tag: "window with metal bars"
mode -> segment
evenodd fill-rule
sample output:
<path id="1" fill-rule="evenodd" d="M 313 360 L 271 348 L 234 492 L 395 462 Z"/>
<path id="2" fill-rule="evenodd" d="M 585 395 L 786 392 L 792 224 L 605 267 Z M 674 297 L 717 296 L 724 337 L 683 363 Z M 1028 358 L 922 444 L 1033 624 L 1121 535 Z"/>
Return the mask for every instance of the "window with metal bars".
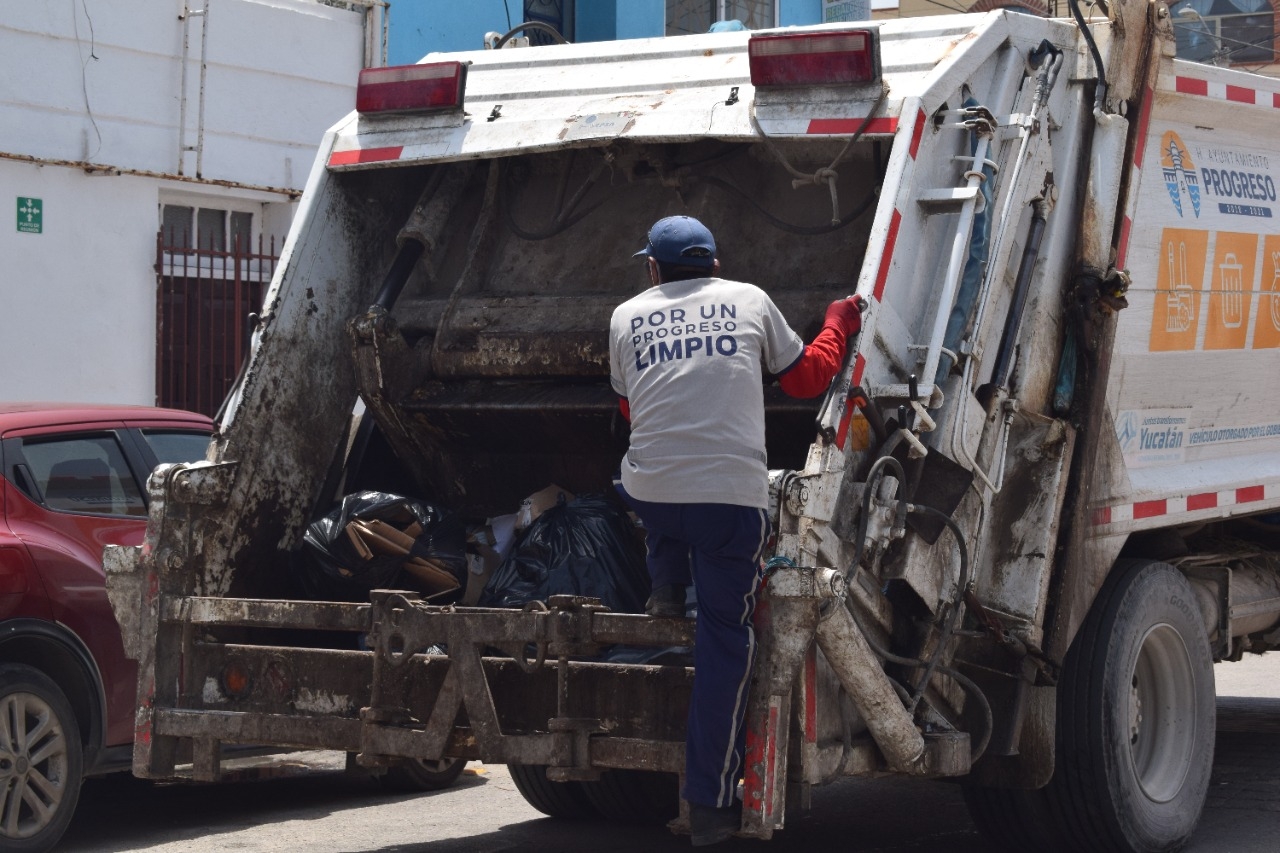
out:
<path id="1" fill-rule="evenodd" d="M 778 20 L 777 0 L 666 0 L 666 36 L 707 32 L 711 25 L 719 21 L 739 19 L 748 29 L 759 29 L 777 26 Z"/>
<path id="2" fill-rule="evenodd" d="M 261 310 L 262 301 L 278 260 L 276 238 L 250 240 L 245 230 L 236 231 L 233 212 L 225 218 L 227 229 L 220 240 L 212 234 L 202 236 L 203 247 L 193 248 L 187 232 L 162 227 L 157 236 L 156 272 L 157 276 L 156 405 L 215 415 L 232 386 L 247 357 L 254 315 Z"/>

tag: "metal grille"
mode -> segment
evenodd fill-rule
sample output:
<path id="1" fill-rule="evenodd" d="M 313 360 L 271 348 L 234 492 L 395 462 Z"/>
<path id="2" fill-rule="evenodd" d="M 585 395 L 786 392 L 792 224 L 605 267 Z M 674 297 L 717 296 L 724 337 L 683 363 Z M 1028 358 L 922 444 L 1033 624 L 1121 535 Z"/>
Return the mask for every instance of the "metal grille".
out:
<path id="1" fill-rule="evenodd" d="M 230 251 L 214 246 L 192 249 L 189 234 L 163 229 L 157 234 L 157 316 L 156 395 L 157 405 L 214 415 L 222 404 L 248 354 L 253 314 L 259 311 L 278 258 L 274 235 L 266 245 L 260 235 L 255 248 L 235 234 Z"/>

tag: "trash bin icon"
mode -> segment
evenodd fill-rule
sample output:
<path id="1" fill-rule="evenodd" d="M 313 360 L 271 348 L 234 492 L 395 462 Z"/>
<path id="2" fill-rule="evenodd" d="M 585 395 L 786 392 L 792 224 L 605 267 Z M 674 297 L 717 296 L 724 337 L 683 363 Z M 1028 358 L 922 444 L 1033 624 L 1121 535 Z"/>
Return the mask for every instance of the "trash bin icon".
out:
<path id="1" fill-rule="evenodd" d="M 1234 253 L 1226 253 L 1223 263 L 1219 264 L 1221 286 L 1222 312 L 1223 326 L 1229 329 L 1239 328 L 1244 323 L 1244 299 L 1243 268 Z"/>
<path id="2" fill-rule="evenodd" d="M 1280 252 L 1273 252 L 1271 256 L 1273 267 L 1273 278 L 1270 284 L 1270 317 L 1275 329 L 1280 332 Z"/>
<path id="3" fill-rule="evenodd" d="M 1170 288 L 1166 296 L 1166 324 L 1165 331 L 1169 333 L 1184 333 L 1192 327 L 1194 308 L 1194 291 L 1187 279 L 1186 246 L 1185 242 L 1178 242 L 1175 264 L 1175 245 L 1172 241 L 1167 244 L 1167 258 Z"/>

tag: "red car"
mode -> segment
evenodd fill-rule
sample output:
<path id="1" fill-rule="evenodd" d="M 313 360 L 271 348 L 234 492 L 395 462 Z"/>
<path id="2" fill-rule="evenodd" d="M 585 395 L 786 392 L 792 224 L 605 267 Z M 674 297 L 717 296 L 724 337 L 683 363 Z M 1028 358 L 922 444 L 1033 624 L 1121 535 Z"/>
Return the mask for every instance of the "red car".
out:
<path id="1" fill-rule="evenodd" d="M 83 775 L 127 768 L 130 763 L 136 695 L 136 663 L 125 657 L 119 630 L 106 595 L 101 556 L 106 544 L 140 545 L 147 522 L 146 480 L 156 464 L 204 459 L 214 423 L 207 417 L 187 412 L 143 407 L 0 402 L 0 850 L 45 851 L 57 842 L 73 816 Z"/>

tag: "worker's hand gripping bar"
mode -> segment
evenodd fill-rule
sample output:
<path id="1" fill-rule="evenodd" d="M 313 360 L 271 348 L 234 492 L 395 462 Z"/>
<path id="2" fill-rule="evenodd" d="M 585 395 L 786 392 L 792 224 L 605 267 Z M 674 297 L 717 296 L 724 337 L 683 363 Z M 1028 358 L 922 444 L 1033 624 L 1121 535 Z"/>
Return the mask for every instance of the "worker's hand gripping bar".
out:
<path id="1" fill-rule="evenodd" d="M 861 331 L 847 339 L 842 365 L 829 386 L 816 419 L 815 427 L 820 439 L 827 443 L 833 442 L 836 438 L 847 403 L 853 391 L 853 378 L 856 365 L 856 358 Z M 855 300 L 860 312 L 864 314 L 868 307 L 867 299 L 855 294 L 847 298 Z M 865 411 L 875 408 L 869 405 L 869 399 L 862 393 L 861 398 L 867 401 Z M 878 433 L 883 433 L 883 424 L 881 424 Z"/>

